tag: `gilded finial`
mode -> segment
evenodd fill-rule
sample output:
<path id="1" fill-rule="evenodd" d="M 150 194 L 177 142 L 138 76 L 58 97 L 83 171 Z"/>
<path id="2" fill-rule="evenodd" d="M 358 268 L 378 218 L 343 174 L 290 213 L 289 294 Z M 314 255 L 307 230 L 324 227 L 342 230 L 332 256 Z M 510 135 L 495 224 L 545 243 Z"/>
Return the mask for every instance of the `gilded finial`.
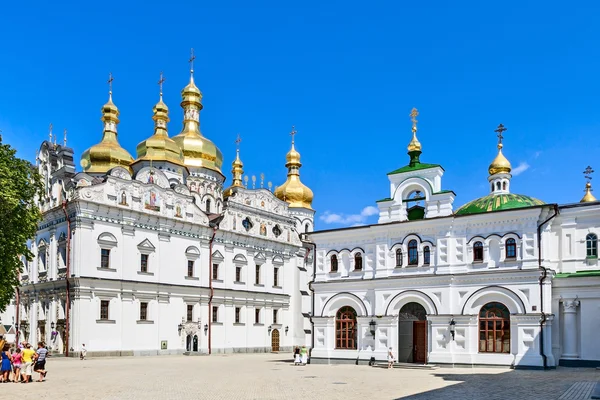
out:
<path id="1" fill-rule="evenodd" d="M 497 133 L 498 143 L 497 147 L 498 149 L 498 153 L 495 159 L 493 160 L 488 169 L 489 175 L 494 175 L 498 173 L 505 173 L 509 174 L 511 171 L 511 165 L 507 158 L 503 155 L 502 151 L 503 145 L 502 143 L 503 139 L 503 134 L 507 129 L 503 124 L 499 124 L 496 130 L 493 131 Z"/>
<path id="2" fill-rule="evenodd" d="M 415 132 L 417 131 L 417 125 L 418 121 L 416 118 L 419 114 L 417 109 L 415 108 L 414 107 L 411 111 L 410 115 L 412 124 L 412 131 Z"/>
<path id="3" fill-rule="evenodd" d="M 65 148 L 67 145 L 67 129 L 65 128 L 64 130 L 63 145 Z"/>
<path id="4" fill-rule="evenodd" d="M 165 79 L 162 70 L 160 73 L 160 78 L 158 82 L 160 93 L 160 99 L 162 102 L 163 90 L 163 83 L 164 83 L 166 79 Z"/>
<path id="5" fill-rule="evenodd" d="M 191 48 L 190 58 L 188 62 L 189 62 L 190 66 L 190 73 L 193 78 L 194 70 L 194 61 L 196 58 L 194 54 L 194 50 L 195 49 Z"/>
<path id="6" fill-rule="evenodd" d="M 412 124 L 412 138 L 407 148 L 408 148 L 409 154 L 412 153 L 411 158 L 410 164 L 413 165 L 419 163 L 418 154 L 420 154 L 422 147 L 416 136 L 417 130 L 417 124 L 418 122 L 416 118 L 419 114 L 418 110 L 416 108 L 412 108 L 410 115 Z"/>
<path id="7" fill-rule="evenodd" d="M 52 143 L 53 137 L 53 125 L 51 122 L 49 125 L 49 142 Z"/>
<path id="8" fill-rule="evenodd" d="M 582 198 L 580 202 L 584 203 L 585 202 L 594 202 L 598 200 L 590 193 L 593 191 L 591 183 L 592 176 L 591 176 L 594 172 L 595 171 L 589 165 L 584 171 L 583 173 L 587 182 L 586 183 L 585 190 L 585 194 L 583 198 Z"/>

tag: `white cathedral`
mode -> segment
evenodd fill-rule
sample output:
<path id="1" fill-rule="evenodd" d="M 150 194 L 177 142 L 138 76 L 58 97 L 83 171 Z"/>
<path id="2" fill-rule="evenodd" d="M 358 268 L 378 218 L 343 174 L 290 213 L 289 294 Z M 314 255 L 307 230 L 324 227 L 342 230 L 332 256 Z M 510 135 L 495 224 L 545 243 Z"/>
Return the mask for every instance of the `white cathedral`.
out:
<path id="1" fill-rule="evenodd" d="M 398 362 L 427 364 L 492 365 L 531 368 L 551 368 L 557 366 L 600 366 L 600 348 L 593 339 L 600 328 L 600 270 L 598 266 L 598 236 L 600 232 L 600 204 L 592 195 L 589 180 L 584 198 L 578 203 L 558 205 L 511 193 L 511 164 L 502 153 L 504 126 L 498 126 L 498 154 L 489 167 L 489 194 L 455 209 L 453 192 L 442 187 L 442 165 L 421 163 L 422 147 L 417 138 L 416 109 L 411 113 L 413 124 L 408 165 L 388 173 L 390 196 L 377 202 L 380 211 L 378 224 L 314 232 L 313 192 L 300 181 L 300 155 L 293 146 L 287 155 L 287 181 L 273 191 L 243 182 L 239 146 L 232 166 L 233 182 L 225 189 L 221 151 L 200 132 L 201 93 L 192 77 L 182 92 L 183 130 L 171 139 L 167 134 L 168 109 L 161 97 L 154 109 L 155 133 L 137 146 L 136 160 L 117 141 L 118 110 L 110 97 L 102 109 L 103 140 L 84 152 L 80 160 L 84 171 L 76 174 L 72 149 L 45 140 L 40 149 L 38 167 L 45 181 L 46 194 L 39 202 L 44 216 L 31 247 L 36 259 L 26 264 L 16 302 L 14 329 L 22 340 L 45 341 L 53 351 L 74 355 L 84 342 L 91 356 L 288 351 L 297 344 L 311 348 L 311 362 L 366 363 L 385 360 L 390 350 Z"/>

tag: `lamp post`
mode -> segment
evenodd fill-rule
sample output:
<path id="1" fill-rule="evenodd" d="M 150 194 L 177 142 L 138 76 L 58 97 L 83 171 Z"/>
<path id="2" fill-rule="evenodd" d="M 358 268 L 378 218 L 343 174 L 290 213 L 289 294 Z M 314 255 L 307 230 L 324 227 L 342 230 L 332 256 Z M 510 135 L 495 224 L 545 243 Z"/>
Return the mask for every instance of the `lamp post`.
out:
<path id="1" fill-rule="evenodd" d="M 183 328 L 183 323 L 180 323 L 178 326 L 178 332 L 180 335 Z"/>
<path id="2" fill-rule="evenodd" d="M 369 322 L 370 332 L 373 337 L 375 337 L 376 329 L 376 323 L 373 319 Z"/>
<path id="3" fill-rule="evenodd" d="M 272 330 L 272 326 L 270 325 L 268 328 L 268 335 L 270 335 Z"/>
<path id="4" fill-rule="evenodd" d="M 53 322 L 51 322 L 50 327 L 51 325 L 51 330 L 54 330 L 55 326 L 55 323 Z"/>
<path id="5" fill-rule="evenodd" d="M 289 326 L 286 326 L 285 329 L 285 334 L 287 335 L 289 330 Z"/>
<path id="6" fill-rule="evenodd" d="M 204 331 L 205 335 L 207 334 L 209 326 L 208 328 L 208 324 L 205 324 L 204 327 Z"/>
<path id="7" fill-rule="evenodd" d="M 449 328 L 452 338 L 452 340 L 455 340 L 455 326 L 456 324 L 453 318 L 452 318 L 449 324 Z"/>

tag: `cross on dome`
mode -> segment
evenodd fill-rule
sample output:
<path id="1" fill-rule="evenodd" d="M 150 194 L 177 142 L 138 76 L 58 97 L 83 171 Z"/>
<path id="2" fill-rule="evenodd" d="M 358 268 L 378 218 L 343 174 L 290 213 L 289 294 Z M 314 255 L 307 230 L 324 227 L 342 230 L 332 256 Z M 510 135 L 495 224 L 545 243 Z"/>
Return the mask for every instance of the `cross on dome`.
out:
<path id="1" fill-rule="evenodd" d="M 196 58 L 196 56 L 194 54 L 194 50 L 195 49 L 191 48 L 191 55 L 189 60 L 188 61 L 190 64 L 190 72 L 192 76 L 194 72 L 194 61 Z"/>
<path id="2" fill-rule="evenodd" d="M 583 173 L 588 183 L 590 183 L 592 178 L 592 176 L 591 176 L 594 172 L 594 170 L 590 167 L 592 166 L 588 166 L 584 171 Z"/>
<path id="3" fill-rule="evenodd" d="M 107 82 L 109 86 L 109 95 L 112 95 L 112 83 L 114 80 L 114 79 L 111 72 L 109 72 L 109 80 L 108 78 Z"/>
<path id="4" fill-rule="evenodd" d="M 292 138 L 292 144 L 296 143 L 295 142 L 295 138 L 294 137 L 297 133 L 296 129 L 295 131 L 295 126 L 292 126 L 292 130 L 291 130 L 290 134 Z"/>
<path id="5" fill-rule="evenodd" d="M 412 118 L 411 119 L 413 125 L 412 128 L 413 132 L 416 132 L 418 120 L 416 118 L 419 114 L 418 110 L 415 108 L 414 108 L 410 111 L 412 112 L 408 115 Z"/>
<path id="6" fill-rule="evenodd" d="M 499 140 L 498 144 L 501 148 L 502 144 L 503 136 L 503 132 L 505 132 L 507 130 L 502 123 L 500 123 L 497 128 L 494 132 L 496 132 Z"/>
<path id="7" fill-rule="evenodd" d="M 163 84 L 165 81 L 166 80 L 163 75 L 163 73 L 161 70 L 160 74 L 160 78 L 158 82 L 158 83 L 160 90 L 160 95 L 162 99 L 163 91 Z"/>

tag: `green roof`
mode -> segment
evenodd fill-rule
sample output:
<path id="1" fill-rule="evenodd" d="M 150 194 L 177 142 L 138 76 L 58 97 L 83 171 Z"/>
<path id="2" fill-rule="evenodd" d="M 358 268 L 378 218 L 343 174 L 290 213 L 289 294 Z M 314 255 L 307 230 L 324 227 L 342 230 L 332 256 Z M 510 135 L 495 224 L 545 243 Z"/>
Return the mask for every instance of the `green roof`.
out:
<path id="1" fill-rule="evenodd" d="M 589 271 L 581 271 L 573 273 L 557 273 L 555 277 L 558 278 L 567 278 L 588 277 L 600 277 L 600 270 L 593 270 Z"/>
<path id="2" fill-rule="evenodd" d="M 470 202 L 459 208 L 455 213 L 455 215 L 464 215 L 475 214 L 498 211 L 503 210 L 523 208 L 535 206 L 544 205 L 543 201 L 528 196 L 515 194 L 491 194 Z"/>
<path id="3" fill-rule="evenodd" d="M 381 202 L 394 200 L 391 198 L 385 198 L 383 199 L 378 200 L 375 202 Z"/>
<path id="4" fill-rule="evenodd" d="M 402 173 L 409 172 L 426 169 L 441 167 L 441 165 L 435 164 L 430 164 L 422 163 L 418 162 L 420 163 L 415 163 L 414 165 L 410 165 L 410 164 L 403 167 L 390 172 L 387 175 L 397 174 Z"/>

